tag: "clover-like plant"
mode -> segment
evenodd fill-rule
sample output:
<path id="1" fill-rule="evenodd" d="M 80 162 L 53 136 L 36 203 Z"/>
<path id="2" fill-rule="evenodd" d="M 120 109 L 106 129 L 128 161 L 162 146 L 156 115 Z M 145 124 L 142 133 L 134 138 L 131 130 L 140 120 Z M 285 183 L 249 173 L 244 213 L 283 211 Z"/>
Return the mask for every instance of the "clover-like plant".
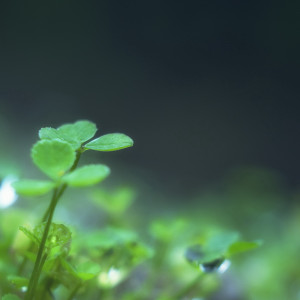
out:
<path id="1" fill-rule="evenodd" d="M 40 224 L 35 227 L 33 231 L 25 227 L 20 227 L 20 230 L 32 241 L 32 245 L 37 244 L 38 250 L 33 269 L 27 287 L 27 289 L 24 300 L 31 300 L 36 298 L 36 291 L 43 268 L 46 267 L 45 263 L 53 251 L 59 251 L 54 249 L 58 247 L 62 251 L 69 251 L 67 246 L 71 239 L 71 233 L 64 225 L 52 223 L 53 216 L 58 202 L 68 186 L 75 187 L 81 187 L 90 186 L 100 182 L 106 178 L 110 173 L 110 169 L 106 165 L 100 164 L 94 164 L 82 166 L 77 168 L 81 155 L 88 150 L 103 151 L 114 151 L 133 146 L 133 140 L 129 137 L 120 133 L 107 134 L 92 140 L 97 130 L 96 125 L 90 121 L 83 120 L 70 124 L 66 124 L 59 127 L 57 129 L 49 127 L 40 129 L 39 134 L 40 140 L 32 146 L 31 155 L 34 164 L 50 179 L 46 180 L 24 179 L 18 181 L 13 184 L 15 189 L 20 195 L 29 196 L 39 196 L 48 193 L 52 190 L 52 198 L 48 208 Z M 3 299 L 14 299 L 18 296 L 8 295 Z M 25 280 L 21 276 L 19 279 L 14 277 L 14 282 Z M 65 266 L 68 264 L 61 258 Z"/>

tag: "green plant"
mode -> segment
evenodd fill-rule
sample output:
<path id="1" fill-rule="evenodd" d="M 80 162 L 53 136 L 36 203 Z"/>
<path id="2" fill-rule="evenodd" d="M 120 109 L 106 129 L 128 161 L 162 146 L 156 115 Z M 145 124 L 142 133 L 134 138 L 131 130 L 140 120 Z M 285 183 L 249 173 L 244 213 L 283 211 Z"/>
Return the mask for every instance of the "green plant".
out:
<path id="1" fill-rule="evenodd" d="M 117 133 L 104 135 L 91 141 L 97 130 L 94 123 L 87 121 L 78 121 L 72 124 L 66 124 L 56 128 L 42 128 L 39 132 L 39 141 L 32 146 L 31 156 L 34 163 L 49 179 L 45 180 L 22 179 L 13 183 L 15 190 L 25 197 L 40 196 L 52 192 L 51 201 L 40 221 L 36 220 L 33 228 L 26 224 L 27 212 L 22 210 L 8 213 L 3 217 L 3 242 L 0 246 L 0 286 L 4 294 L 2 300 L 40 300 L 45 299 L 70 300 L 75 298 L 110 300 L 118 298 L 129 300 L 157 299 L 162 300 L 180 300 L 195 293 L 201 296 L 207 296 L 217 286 L 205 283 L 207 276 L 225 271 L 233 255 L 256 248 L 260 245 L 259 241 L 248 242 L 241 239 L 239 233 L 222 230 L 207 230 L 199 233 L 195 220 L 181 218 L 154 220 L 147 224 L 148 230 L 139 230 L 128 223 L 131 215 L 128 211 L 134 200 L 136 193 L 133 189 L 125 186 L 113 191 L 94 188 L 85 198 L 85 205 L 91 204 L 100 209 L 106 221 L 106 225 L 89 231 L 70 228 L 64 224 L 54 223 L 53 218 L 57 206 L 67 187 L 81 188 L 94 185 L 105 179 L 110 174 L 110 170 L 106 165 L 96 164 L 77 167 L 82 154 L 88 150 L 103 151 L 116 151 L 133 145 L 132 139 L 123 134 Z M 142 231 L 147 242 L 139 238 Z M 13 233 L 18 225 L 20 234 Z M 13 259 L 9 254 L 9 249 L 13 249 Z M 122 286 L 122 281 L 128 284 Z M 217 282 L 217 276 L 213 282 Z"/>
<path id="2" fill-rule="evenodd" d="M 65 124 L 56 129 L 52 128 L 42 128 L 39 132 L 40 141 L 35 144 L 32 149 L 32 159 L 36 166 L 52 180 L 20 180 L 15 183 L 14 187 L 19 194 L 29 196 L 37 196 L 53 191 L 51 202 L 42 220 L 43 222 L 35 228 L 32 232 L 23 227 L 20 228 L 32 241 L 38 245 L 38 250 L 33 270 L 30 278 L 24 300 L 33 299 L 35 295 L 40 276 L 47 258 L 51 256 L 51 251 L 58 246 L 64 249 L 60 251 L 69 251 L 65 247 L 71 239 L 71 234 L 67 227 L 61 224 L 53 224 L 52 221 L 56 206 L 59 200 L 68 186 L 77 187 L 89 186 L 98 183 L 104 179 L 109 175 L 110 171 L 107 166 L 99 164 L 84 166 L 76 169 L 80 158 L 83 153 L 88 150 L 103 151 L 113 151 L 122 149 L 134 145 L 132 139 L 125 135 L 120 133 L 108 134 L 88 142 L 95 134 L 97 130 L 96 125 L 88 121 L 79 121 L 73 124 Z"/>

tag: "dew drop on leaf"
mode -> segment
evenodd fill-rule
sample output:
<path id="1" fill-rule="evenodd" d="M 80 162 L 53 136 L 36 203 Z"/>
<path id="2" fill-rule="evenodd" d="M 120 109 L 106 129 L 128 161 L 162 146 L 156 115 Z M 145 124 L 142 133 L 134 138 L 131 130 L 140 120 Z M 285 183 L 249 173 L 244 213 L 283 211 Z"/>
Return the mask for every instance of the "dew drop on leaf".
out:
<path id="1" fill-rule="evenodd" d="M 207 273 L 216 272 L 220 274 L 224 273 L 229 267 L 231 263 L 230 262 L 229 260 L 224 260 L 222 257 L 221 259 L 217 259 L 211 262 L 207 263 L 200 264 L 200 268 L 203 272 Z"/>

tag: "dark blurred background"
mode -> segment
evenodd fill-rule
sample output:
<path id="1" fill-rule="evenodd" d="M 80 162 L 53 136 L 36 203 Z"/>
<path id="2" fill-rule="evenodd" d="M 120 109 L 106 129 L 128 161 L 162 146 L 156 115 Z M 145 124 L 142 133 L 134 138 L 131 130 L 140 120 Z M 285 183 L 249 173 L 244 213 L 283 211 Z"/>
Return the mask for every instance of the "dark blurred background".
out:
<path id="1" fill-rule="evenodd" d="M 289 185 L 296 186 L 299 180 L 300 127 L 299 123 L 300 9 L 300 1 L 118 1 L 107 0 L 95 1 L 30 1 L 0 0 L 0 94 L 2 131 L 18 140 L 19 145 L 28 141 L 28 147 L 20 150 L 29 154 L 29 145 L 36 140 L 36 131 L 43 126 L 56 126 L 79 119 L 90 119 L 98 125 L 100 134 L 119 131 L 130 135 L 135 141 L 135 148 L 111 156 L 122 164 L 129 165 L 137 175 L 142 174 L 145 181 L 153 179 L 173 193 L 183 194 L 191 192 L 218 180 L 232 168 L 243 165 L 258 165 L 282 173 Z"/>

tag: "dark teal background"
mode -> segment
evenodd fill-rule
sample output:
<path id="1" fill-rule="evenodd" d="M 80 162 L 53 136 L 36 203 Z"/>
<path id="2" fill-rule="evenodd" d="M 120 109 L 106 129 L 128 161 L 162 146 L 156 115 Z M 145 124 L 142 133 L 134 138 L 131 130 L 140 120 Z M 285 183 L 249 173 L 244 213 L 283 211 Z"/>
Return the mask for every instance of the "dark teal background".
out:
<path id="1" fill-rule="evenodd" d="M 135 141 L 135 148 L 114 156 L 119 160 L 149 173 L 170 190 L 181 192 L 191 191 L 219 179 L 232 168 L 242 165 L 257 165 L 276 170 L 285 176 L 289 184 L 297 185 L 299 181 L 299 162 L 300 144 L 299 105 L 300 1 L 110 1 L 28 1 L 2 0 L 0 7 L 0 89 L 1 117 L 19 137 L 33 139 L 37 129 L 43 126 L 56 126 L 79 119 L 89 119 L 97 123 L 100 133 L 119 131 L 132 136 Z"/>

